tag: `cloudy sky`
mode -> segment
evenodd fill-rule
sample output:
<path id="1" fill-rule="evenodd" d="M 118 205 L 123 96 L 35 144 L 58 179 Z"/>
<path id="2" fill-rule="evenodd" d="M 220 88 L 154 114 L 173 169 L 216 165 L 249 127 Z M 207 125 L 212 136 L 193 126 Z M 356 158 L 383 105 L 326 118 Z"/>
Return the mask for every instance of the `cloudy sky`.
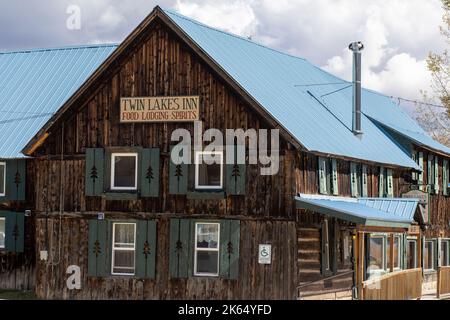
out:
<path id="1" fill-rule="evenodd" d="M 350 80 L 351 68 L 351 55 L 347 48 L 350 41 L 361 40 L 365 43 L 363 78 L 364 86 L 392 95 L 415 99 L 421 98 L 420 90 L 429 88 L 429 78 L 425 60 L 429 50 L 439 52 L 445 48 L 445 44 L 439 32 L 443 12 L 439 0 L 210 0 L 69 0 L 0 0 L 0 51 L 28 48 L 54 47 L 78 44 L 121 42 L 157 4 L 169 8 L 213 26 L 244 36 L 251 36 L 253 40 L 290 53 L 301 56 L 333 73 Z M 74 30 L 67 28 L 67 21 L 74 4 L 81 10 L 81 28 Z"/>

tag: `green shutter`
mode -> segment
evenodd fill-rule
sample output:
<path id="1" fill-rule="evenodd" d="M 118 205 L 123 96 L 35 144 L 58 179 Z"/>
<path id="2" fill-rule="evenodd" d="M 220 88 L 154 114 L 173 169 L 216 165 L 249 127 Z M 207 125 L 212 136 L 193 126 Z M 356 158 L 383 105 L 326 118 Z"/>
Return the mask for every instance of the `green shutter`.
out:
<path id="1" fill-rule="evenodd" d="M 351 188 L 351 193 L 352 197 L 358 197 L 358 183 L 357 164 L 352 162 L 350 164 L 350 170 Z"/>
<path id="2" fill-rule="evenodd" d="M 385 180 L 384 173 L 384 168 L 382 167 L 380 167 L 379 178 L 379 197 L 381 197 L 381 198 L 385 196 L 384 193 L 384 178 Z"/>
<path id="3" fill-rule="evenodd" d="M 19 160 L 6 160 L 6 176 L 5 195 L 4 197 L 0 197 L 0 201 L 21 201 L 25 200 L 25 194 L 26 172 L 26 160 L 23 159 Z"/>
<path id="4" fill-rule="evenodd" d="M 24 213 L 10 212 L 0 212 L 0 217 L 5 218 L 5 251 L 9 253 L 23 253 L 24 251 L 25 221 L 25 217 Z"/>
<path id="5" fill-rule="evenodd" d="M 240 233 L 240 220 L 225 220 L 220 222 L 220 277 L 228 279 L 238 279 L 239 269 Z"/>
<path id="6" fill-rule="evenodd" d="M 191 264 L 191 254 L 193 243 L 191 228 L 191 223 L 189 219 L 171 219 L 170 224 L 170 237 L 169 260 L 170 278 L 185 278 L 189 277 Z"/>
<path id="7" fill-rule="evenodd" d="M 173 163 L 170 154 L 169 159 L 170 164 L 169 171 L 169 193 L 173 195 L 182 195 L 187 194 L 188 188 L 188 164 L 183 163 L 178 165 Z M 171 153 L 173 148 L 171 147 Z"/>
<path id="8" fill-rule="evenodd" d="M 423 168 L 424 170 L 423 163 L 423 152 L 419 152 L 419 157 L 418 155 L 419 162 L 419 166 L 422 172 L 418 173 L 418 184 L 420 188 L 420 190 L 424 191 L 423 184 Z"/>
<path id="9" fill-rule="evenodd" d="M 143 149 L 141 153 L 141 164 L 140 169 L 141 173 L 140 182 L 140 195 L 143 197 L 159 197 L 160 173 L 160 149 L 156 148 L 150 149 Z"/>
<path id="10" fill-rule="evenodd" d="M 228 195 L 245 195 L 246 179 L 246 164 L 237 164 L 238 154 L 245 153 L 245 146 L 236 146 L 235 144 L 234 163 L 232 164 L 226 164 L 226 189 Z"/>
<path id="11" fill-rule="evenodd" d="M 111 275 L 111 236 L 112 238 L 111 229 L 111 223 L 104 220 L 90 220 L 89 224 L 88 255 L 88 276 L 95 277 L 106 277 Z"/>
<path id="12" fill-rule="evenodd" d="M 412 158 L 414 162 L 418 163 L 418 156 L 417 152 L 413 151 L 412 154 Z M 412 180 L 416 181 L 418 180 L 418 176 L 417 172 L 413 172 L 412 175 Z"/>
<path id="13" fill-rule="evenodd" d="M 434 158 L 434 189 L 436 194 L 439 194 L 440 187 L 439 186 L 439 158 L 440 157 L 436 156 Z"/>
<path id="14" fill-rule="evenodd" d="M 368 170 L 367 165 L 362 165 L 362 197 L 368 197 Z"/>
<path id="15" fill-rule="evenodd" d="M 87 148 L 86 151 L 86 156 L 85 179 L 85 190 L 86 196 L 100 196 L 103 194 L 104 184 L 104 149 L 98 148 Z"/>
<path id="16" fill-rule="evenodd" d="M 328 194 L 327 187 L 327 180 L 326 163 L 327 159 L 325 158 L 319 157 L 318 160 L 318 168 L 319 186 L 319 190 L 320 194 L 324 194 L 324 195 Z"/>
<path id="17" fill-rule="evenodd" d="M 332 181 L 333 191 L 333 195 L 337 196 L 339 195 L 338 178 L 338 174 L 337 161 L 336 159 L 332 159 Z"/>
<path id="18" fill-rule="evenodd" d="M 388 197 L 393 198 L 394 196 L 394 186 L 393 171 L 392 169 L 388 169 L 387 172 L 387 193 Z"/>
<path id="19" fill-rule="evenodd" d="M 148 221 L 144 220 L 137 221 L 136 250 L 136 276 L 140 278 L 155 278 L 155 271 L 156 249 L 156 222 L 152 220 Z"/>
<path id="20" fill-rule="evenodd" d="M 447 159 L 443 159 L 442 175 L 443 183 L 442 182 L 443 188 L 443 194 L 447 196 L 448 194 L 448 172 L 449 174 L 448 167 L 448 161 Z"/>
<path id="21" fill-rule="evenodd" d="M 433 180 L 434 176 L 433 171 L 433 155 L 428 154 L 427 161 L 427 170 L 428 168 L 427 177 L 427 187 L 428 185 L 427 191 L 430 191 L 433 184 Z"/>

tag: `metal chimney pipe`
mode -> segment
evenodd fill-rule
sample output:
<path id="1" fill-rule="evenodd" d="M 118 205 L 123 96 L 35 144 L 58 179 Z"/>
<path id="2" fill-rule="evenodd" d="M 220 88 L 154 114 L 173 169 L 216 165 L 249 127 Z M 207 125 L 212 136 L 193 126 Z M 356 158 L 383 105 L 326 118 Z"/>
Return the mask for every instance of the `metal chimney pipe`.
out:
<path id="1" fill-rule="evenodd" d="M 353 113 L 352 130 L 355 135 L 362 134 L 361 121 L 361 97 L 362 93 L 361 80 L 361 52 L 364 48 L 363 42 L 354 42 L 349 45 L 349 49 L 353 52 Z"/>

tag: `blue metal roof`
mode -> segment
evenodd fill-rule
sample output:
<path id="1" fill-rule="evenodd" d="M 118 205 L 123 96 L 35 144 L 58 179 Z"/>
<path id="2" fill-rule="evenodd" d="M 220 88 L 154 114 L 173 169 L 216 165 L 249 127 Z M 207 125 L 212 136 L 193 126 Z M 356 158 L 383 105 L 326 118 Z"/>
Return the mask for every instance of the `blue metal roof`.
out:
<path id="1" fill-rule="evenodd" d="M 311 210 L 318 213 L 323 214 L 362 225 L 369 226 L 380 226 L 406 228 L 414 222 L 414 214 L 419 200 L 409 199 L 382 199 L 382 202 L 377 199 L 363 199 L 351 201 L 345 201 L 341 199 L 334 200 L 330 199 L 310 198 L 296 197 L 297 208 Z"/>
<path id="2" fill-rule="evenodd" d="M 363 113 L 362 126 L 364 133 L 361 138 L 356 136 L 351 132 L 352 102 L 352 91 L 349 83 L 330 74 L 313 65 L 304 59 L 280 52 L 249 40 L 202 24 L 169 10 L 164 10 L 171 20 L 177 25 L 207 54 L 294 137 L 308 150 L 388 164 L 420 169 L 408 153 L 403 150 L 372 121 L 378 121 L 390 128 L 397 128 L 401 134 L 422 144 L 450 154 L 450 149 L 430 139 L 416 122 L 397 106 L 393 102 L 389 97 L 369 90 L 363 90 Z"/>
<path id="3" fill-rule="evenodd" d="M 388 198 L 390 199 L 382 198 L 362 198 L 358 199 L 358 203 L 362 204 L 368 207 L 395 215 L 399 218 L 404 219 L 408 221 L 414 221 L 414 215 L 416 211 L 419 201 L 418 199 L 408 199 L 400 198 L 396 199 Z"/>
<path id="4" fill-rule="evenodd" d="M 62 48 L 28 50 L 12 52 L 0 52 L 0 158 L 6 159 L 11 158 L 23 158 L 21 150 L 27 143 L 41 128 L 50 118 L 73 94 L 115 49 L 117 45 L 96 45 L 92 46 L 66 47 Z"/>

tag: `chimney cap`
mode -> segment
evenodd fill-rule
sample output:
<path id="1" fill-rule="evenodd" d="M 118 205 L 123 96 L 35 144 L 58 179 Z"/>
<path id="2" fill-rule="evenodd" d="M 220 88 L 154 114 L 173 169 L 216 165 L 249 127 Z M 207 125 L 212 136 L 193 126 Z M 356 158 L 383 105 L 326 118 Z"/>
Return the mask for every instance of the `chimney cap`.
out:
<path id="1" fill-rule="evenodd" d="M 358 42 L 354 42 L 349 45 L 349 50 L 353 51 L 354 52 L 358 52 L 363 50 L 364 48 L 364 44 L 360 41 L 356 41 Z"/>

